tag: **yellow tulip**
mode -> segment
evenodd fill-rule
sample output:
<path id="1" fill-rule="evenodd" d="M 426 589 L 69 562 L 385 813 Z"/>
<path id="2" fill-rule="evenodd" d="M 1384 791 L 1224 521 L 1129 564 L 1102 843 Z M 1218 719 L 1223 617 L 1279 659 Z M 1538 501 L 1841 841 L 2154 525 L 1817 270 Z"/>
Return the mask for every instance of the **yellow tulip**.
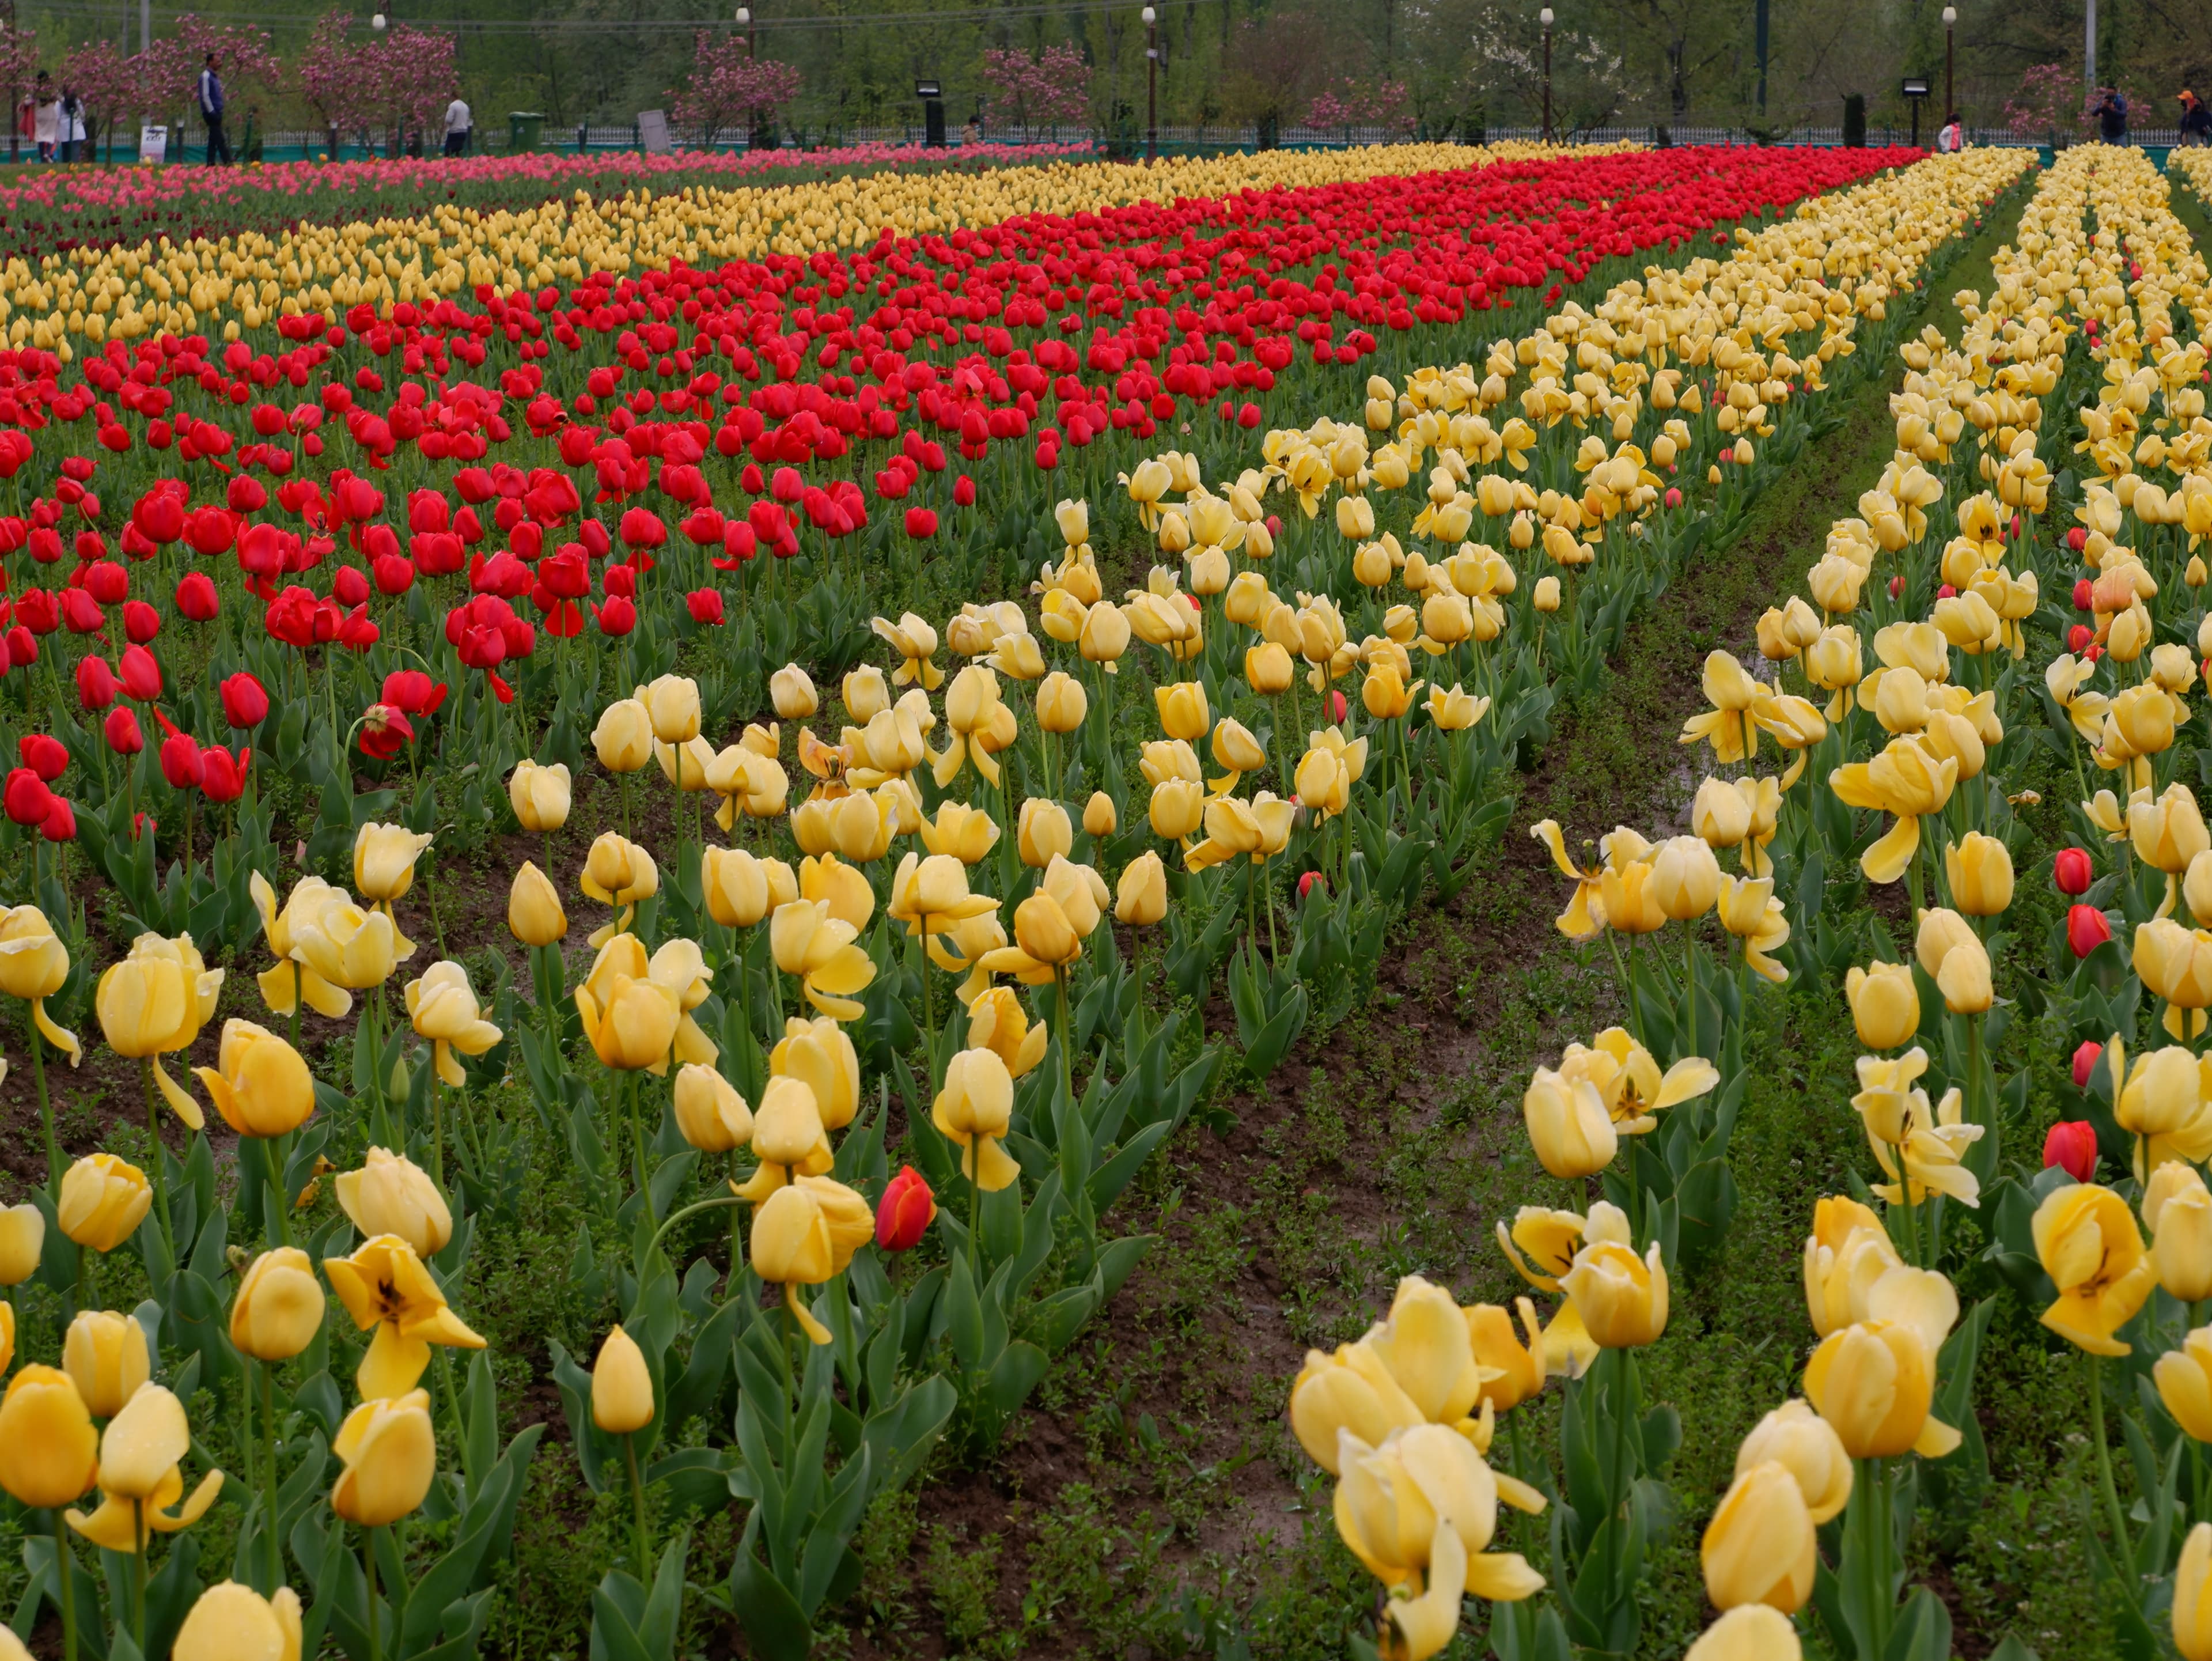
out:
<path id="1" fill-rule="evenodd" d="M 2208 1579 L 2212 1579 L 2212 1523 L 2197 1522 L 2190 1530 L 2174 1571 L 2171 1627 L 2175 1645 L 2184 1661 L 2212 1661 L 2212 1597 L 2206 1597 Z"/>
<path id="2" fill-rule="evenodd" d="M 232 1019 L 224 1023 L 216 1068 L 198 1068 L 195 1073 L 226 1122 L 241 1135 L 271 1137 L 287 1135 L 312 1116 L 315 1104 L 313 1080 L 304 1060 L 286 1039 L 250 1022 Z"/>
<path id="3" fill-rule="evenodd" d="M 172 1650 L 173 1661 L 301 1661 L 303 1636 L 301 1602 L 290 1587 L 281 1587 L 269 1598 L 235 1581 L 226 1580 L 210 1586 L 200 1595 L 178 1630 Z"/>
<path id="4" fill-rule="evenodd" d="M 1570 1077 L 1562 1071 L 1539 1068 L 1523 1096 L 1524 1122 L 1539 1160 L 1552 1176 L 1566 1179 L 1583 1177 L 1602 1171 L 1610 1164 L 1618 1148 L 1618 1131 L 1595 1082 L 1586 1077 Z"/>
<path id="5" fill-rule="evenodd" d="M 134 939 L 128 958 L 106 970 L 99 981 L 94 1001 L 105 1037 L 118 1056 L 151 1061 L 155 1078 L 168 1104 L 190 1129 L 198 1129 L 204 1122 L 200 1108 L 160 1067 L 159 1056 L 188 1049 L 213 1013 L 224 972 L 207 970 L 189 934 L 172 940 L 146 933 Z"/>
<path id="6" fill-rule="evenodd" d="M 1790 1616 L 1765 1603 L 1746 1603 L 1726 1611 L 1692 1644 L 1684 1656 L 1684 1661 L 1802 1661 L 1802 1646 Z"/>
<path id="7" fill-rule="evenodd" d="M 1869 762 L 1851 764 L 1836 769 L 1830 776 L 1830 788 L 1847 806 L 1893 814 L 1897 824 L 1861 855 L 1862 870 L 1870 882 L 1890 883 L 1900 879 L 1919 848 L 1918 818 L 1939 812 L 1949 799 L 1961 771 L 1956 757 L 1937 757 L 1910 736 L 1897 738 Z"/>
<path id="8" fill-rule="evenodd" d="M 66 982 L 70 968 L 69 954 L 42 911 L 35 904 L 0 909 L 0 991 L 28 1002 L 37 1031 L 70 1056 L 73 1066 L 81 1059 L 81 1046 L 75 1035 L 54 1024 L 45 1010 L 45 999 L 55 995 Z"/>
<path id="9" fill-rule="evenodd" d="M 270 1363 L 289 1360 L 305 1349 L 321 1327 L 326 1311 L 325 1297 L 306 1253 L 297 1248 L 283 1247 L 261 1253 L 246 1270 L 234 1296 L 228 1329 L 232 1344 L 244 1354 Z"/>
<path id="10" fill-rule="evenodd" d="M 845 1269 L 860 1245 L 873 1238 L 873 1217 L 865 1198 L 825 1176 L 800 1176 L 770 1196 L 755 1212 L 750 1243 L 752 1267 L 763 1281 L 781 1284 L 793 1318 L 814 1344 L 830 1344 L 832 1334 L 811 1315 L 798 1289 L 803 1285 L 822 1285 Z"/>
<path id="11" fill-rule="evenodd" d="M 1045 732 L 1059 734 L 1073 733 L 1080 727 L 1087 714 L 1087 693 L 1080 682 L 1061 671 L 1054 671 L 1039 682 L 1035 696 L 1035 707 L 1039 727 Z"/>
<path id="12" fill-rule="evenodd" d="M 0 1208 L 0 1287 L 18 1285 L 36 1272 L 42 1253 L 45 1234 L 45 1215 L 30 1202 Z"/>
<path id="13" fill-rule="evenodd" d="M 541 765 L 526 757 L 518 763 L 508 781 L 508 795 L 518 822 L 526 832 L 544 835 L 561 830 L 566 824 L 572 805 L 572 780 L 566 763 Z"/>
<path id="14" fill-rule="evenodd" d="M 643 1353 L 618 1323 L 611 1328 L 597 1356 L 591 1374 L 591 1412 L 595 1427 L 611 1434 L 627 1434 L 646 1427 L 653 1422 L 656 1411 L 653 1383 Z"/>
<path id="15" fill-rule="evenodd" d="M 411 885 L 416 861 L 434 840 L 431 834 L 414 832 L 400 824 L 364 823 L 357 831 L 354 850 L 355 885 L 362 896 L 389 913 L 391 903 L 404 896 Z"/>
<path id="16" fill-rule="evenodd" d="M 525 861 L 512 882 L 507 919 L 511 934 L 522 944 L 533 948 L 550 946 L 566 938 L 568 922 L 553 885 L 534 862 Z"/>
<path id="17" fill-rule="evenodd" d="M 1902 1262 L 1879 1218 L 1869 1208 L 1843 1196 L 1826 1196 L 1816 1202 L 1814 1232 L 1806 1238 L 1803 1258 L 1803 1279 L 1810 1320 L 1817 1336 L 1824 1337 L 1842 1327 L 1869 1319 L 1872 1288 L 1889 1272 Z"/>
<path id="18" fill-rule="evenodd" d="M 787 664 L 769 676 L 770 702 L 781 720 L 804 720 L 814 715 L 819 708 L 819 697 L 812 680 L 797 664 Z"/>
<path id="19" fill-rule="evenodd" d="M 1470 1343 L 1478 1368 L 1488 1374 L 1480 1385 L 1480 1402 L 1500 1414 L 1540 1392 L 1548 1372 L 1542 1334 L 1531 1300 L 1522 1296 L 1513 1301 L 1527 1342 L 1515 1334 L 1512 1314 L 1500 1305 L 1477 1304 L 1463 1310 Z"/>
<path id="20" fill-rule="evenodd" d="M 962 1172 L 985 1191 L 997 1191 L 1012 1183 L 1021 1173 L 1018 1165 L 1005 1152 L 1000 1142 L 1009 1129 L 1013 1098 L 1013 1076 L 1003 1056 L 987 1046 L 961 1050 L 947 1066 L 945 1085 L 933 1102 L 932 1122 L 939 1131 L 962 1148 Z"/>
<path id="21" fill-rule="evenodd" d="M 1854 1481 L 1854 1468 L 1833 1428 L 1803 1401 L 1793 1399 L 1767 1414 L 1741 1445 L 1735 1469 L 1738 1479 L 1763 1463 L 1780 1464 L 1793 1479 L 1814 1525 L 1825 1523 L 1841 1513 L 1848 1503 Z"/>
<path id="22" fill-rule="evenodd" d="M 1113 798 L 1103 790 L 1094 791 L 1085 805 L 1082 822 L 1086 834 L 1097 838 L 1112 836 L 1118 828 L 1118 811 Z"/>
<path id="23" fill-rule="evenodd" d="M 712 1067 L 690 1062 L 678 1071 L 673 1090 L 673 1112 L 679 1131 L 690 1145 L 706 1153 L 725 1153 L 750 1142 L 753 1118 L 743 1096 Z"/>
<path id="24" fill-rule="evenodd" d="M 197 1520 L 214 1501 L 225 1479 L 221 1470 L 210 1471 L 186 1500 L 179 1463 L 192 1444 L 184 1407 L 167 1388 L 150 1384 L 140 1388 L 108 1426 L 100 1440 L 99 1477 L 103 1502 L 89 1517 L 72 1509 L 64 1515 L 70 1528 L 106 1549 L 144 1553 L 152 1532 L 177 1532 Z"/>
<path id="25" fill-rule="evenodd" d="M 2009 906 L 2014 893 L 2014 871 L 2005 843 L 1978 832 L 1968 832 L 1962 843 L 1947 844 L 1945 855 L 1946 879 L 1957 910 L 1969 916 L 1990 916 L 2000 914 Z"/>
<path id="26" fill-rule="evenodd" d="M 645 705 L 635 697 L 611 702 L 601 713 L 592 736 L 595 753 L 600 764 L 610 772 L 624 775 L 638 772 L 652 762 L 653 731 L 652 718 Z"/>
<path id="27" fill-rule="evenodd" d="M 2165 1352 L 2154 1366 L 2153 1376 L 2160 1400 L 2185 1433 L 2198 1442 L 2212 1442 L 2212 1326 L 2197 1328 L 2186 1335 L 2182 1350 Z"/>
<path id="28" fill-rule="evenodd" d="M 77 1159 L 64 1174 L 57 1208 L 57 1221 L 64 1234 L 77 1245 L 103 1253 L 113 1250 L 134 1233 L 152 1207 L 152 1190 L 143 1171 L 110 1153 L 98 1153 Z"/>
<path id="29" fill-rule="evenodd" d="M 929 855 L 949 855 L 970 867 L 978 864 L 995 845 L 1000 835 L 1000 828 L 985 811 L 948 800 L 940 803 L 933 819 L 922 819 L 918 831 Z"/>
<path id="30" fill-rule="evenodd" d="M 1147 850 L 1124 867 L 1118 885 L 1115 914 L 1119 922 L 1133 928 L 1155 926 L 1164 919 L 1168 905 L 1164 866 L 1157 852 Z"/>
<path id="31" fill-rule="evenodd" d="M 702 716 L 699 691 L 696 680 L 671 673 L 659 677 L 648 685 L 635 689 L 633 700 L 644 706 L 654 739 L 664 745 L 683 745 L 699 735 Z"/>
<path id="32" fill-rule="evenodd" d="M 592 844 L 579 885 L 587 897 L 617 909 L 618 916 L 588 936 L 590 945 L 600 946 L 627 928 L 635 916 L 637 904 L 658 893 L 658 867 L 648 851 L 613 831 L 603 832 Z"/>
<path id="33" fill-rule="evenodd" d="M 1541 1510 L 1543 1496 L 1492 1471 L 1467 1439 L 1440 1425 L 1421 1425 L 1396 1432 L 1376 1448 L 1346 1432 L 1334 1510 L 1340 1536 L 1364 1567 L 1396 1593 L 1386 1603 L 1382 1619 L 1390 1630 L 1391 1653 L 1426 1657 L 1443 1648 L 1457 1631 L 1461 1596 L 1468 1591 L 1492 1602 L 1519 1601 L 1542 1589 L 1543 1581 L 1518 1554 L 1489 1552 L 1500 1498 L 1525 1510 Z"/>
<path id="34" fill-rule="evenodd" d="M 52 1367 L 30 1364 L 16 1373 L 0 1401 L 0 1486 L 22 1505 L 37 1509 L 55 1509 L 71 1504 L 94 1485 L 98 1473 L 99 1439 L 84 1401 L 67 1372 Z"/>
<path id="35" fill-rule="evenodd" d="M 859 1018 L 865 1008 L 852 995 L 864 990 L 874 979 L 876 966 L 865 950 L 854 944 L 856 932 L 849 923 L 830 917 L 825 903 L 800 899 L 781 905 L 771 915 L 771 952 L 778 970 L 799 980 L 810 1002 L 820 1012 L 842 1020 Z"/>
<path id="36" fill-rule="evenodd" d="M 1668 1316 L 1669 1290 L 1668 1275 L 1656 1241 L 1644 1259 L 1638 1259 L 1631 1246 L 1608 1242 L 1585 1244 L 1560 1282 L 1561 1292 L 1572 1301 L 1590 1338 L 1604 1349 L 1638 1347 L 1654 1342 L 1664 1331 Z"/>
<path id="37" fill-rule="evenodd" d="M 400 936 L 391 916 L 383 911 L 365 910 L 337 892 L 330 903 L 294 925 L 294 954 L 311 974 L 334 988 L 358 990 L 380 985 L 390 977 L 398 963 L 412 956 L 415 946 Z"/>
<path id="38" fill-rule="evenodd" d="M 144 1331 L 135 1320 L 116 1311 L 81 1311 L 64 1332 L 63 1365 L 94 1417 L 110 1420 L 150 1377 L 151 1360 Z"/>
<path id="39" fill-rule="evenodd" d="M 430 1176 L 404 1156 L 372 1145 L 361 1169 L 338 1173 L 334 1181 L 335 1196 L 343 1213 L 363 1236 L 392 1235 L 403 1240 L 420 1256 L 434 1256 L 448 1244 L 453 1229 L 449 1207 Z"/>
<path id="40" fill-rule="evenodd" d="M 1892 1050 L 1909 1041 L 1919 1029 L 1920 1012 L 1917 987 L 1910 964 L 1877 962 L 1865 968 L 1852 966 L 1845 977 L 1845 993 L 1860 1042 L 1871 1050 Z"/>
<path id="41" fill-rule="evenodd" d="M 368 1529 L 386 1525 L 410 1515 L 422 1504 L 437 1472 L 437 1448 L 427 1391 L 409 1389 L 387 1398 L 366 1399 L 347 1416 L 331 1445 L 343 1467 L 330 1496 L 332 1509 L 341 1518 Z"/>
<path id="42" fill-rule="evenodd" d="M 409 1243 L 395 1235 L 380 1235 L 366 1241 L 349 1257 L 325 1258 L 323 1268 L 332 1288 L 360 1330 L 375 1333 L 356 1378 L 364 1396 L 381 1400 L 402 1396 L 412 1389 L 428 1364 L 430 1345 L 483 1349 L 486 1342 L 453 1313 L 438 1286 Z"/>
<path id="43" fill-rule="evenodd" d="M 1796 1478 L 1784 1464 L 1771 1461 L 1741 1466 L 1703 1534 L 1701 1556 L 1707 1595 L 1717 1608 L 1726 1609 L 1749 1603 L 1765 1603 L 1784 1613 L 1794 1613 L 1809 1599 L 1819 1561 L 1813 1519 Z"/>
<path id="44" fill-rule="evenodd" d="M 2119 1196 L 2100 1184 L 2077 1183 L 2054 1189 L 2039 1207 L 2032 1220 L 2032 1232 L 2039 1262 L 2057 1290 L 2057 1298 L 2040 1316 L 2043 1323 L 2083 1350 L 2096 1355 L 2125 1355 L 2131 1348 L 2113 1335 L 2142 1307 L 2155 1282 L 2154 1269 L 2131 1212 Z"/>
<path id="45" fill-rule="evenodd" d="M 1060 803 L 1033 796 L 1023 801 L 1018 823 L 1018 848 L 1022 864 L 1039 871 L 1049 866 L 1055 856 L 1064 857 L 1073 849 L 1073 829 L 1068 813 Z"/>

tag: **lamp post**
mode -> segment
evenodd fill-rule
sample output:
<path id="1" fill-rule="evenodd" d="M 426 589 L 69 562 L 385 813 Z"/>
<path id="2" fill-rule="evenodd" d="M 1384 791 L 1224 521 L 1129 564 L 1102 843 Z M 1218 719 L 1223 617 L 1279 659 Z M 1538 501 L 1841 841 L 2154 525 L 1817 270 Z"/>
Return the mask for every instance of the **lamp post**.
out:
<path id="1" fill-rule="evenodd" d="M 1152 5 L 1147 4 L 1141 9 L 1141 20 L 1147 29 L 1148 129 L 1147 161 L 1157 161 L 1158 150 L 1157 102 L 1157 76 L 1158 60 L 1157 40 L 1157 10 Z"/>
<path id="2" fill-rule="evenodd" d="M 1954 28 L 1957 15 L 1955 7 L 1948 5 L 1943 8 L 1942 18 L 1946 32 L 1945 118 L 1947 122 L 1956 109 L 1954 93 Z"/>
<path id="3" fill-rule="evenodd" d="M 1555 13 L 1547 5 L 1540 10 L 1540 19 L 1543 36 L 1542 140 L 1548 144 L 1553 137 L 1551 57 L 1552 33 Z"/>
<path id="4" fill-rule="evenodd" d="M 735 21 L 738 27 L 744 29 L 749 59 L 755 55 L 755 46 L 751 12 L 748 7 L 739 6 L 735 12 Z"/>

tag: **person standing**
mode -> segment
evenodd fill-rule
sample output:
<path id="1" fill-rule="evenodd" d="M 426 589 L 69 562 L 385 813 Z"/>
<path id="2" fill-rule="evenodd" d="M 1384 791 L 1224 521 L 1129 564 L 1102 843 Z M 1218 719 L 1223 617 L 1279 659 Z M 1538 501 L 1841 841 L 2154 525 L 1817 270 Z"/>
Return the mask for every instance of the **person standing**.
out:
<path id="1" fill-rule="evenodd" d="M 1952 111 L 1936 136 L 1936 149 L 1939 154 L 1955 154 L 1966 148 L 1962 120 L 1959 112 Z"/>
<path id="2" fill-rule="evenodd" d="M 56 158 L 61 114 L 61 103 L 46 71 L 40 70 L 36 78 L 34 94 L 34 138 L 37 159 L 43 162 L 52 162 Z"/>
<path id="3" fill-rule="evenodd" d="M 2100 137 L 2105 143 L 2124 144 L 2128 137 L 2128 106 L 2124 95 L 2114 88 L 2102 88 L 2094 112 L 2098 122 Z"/>
<path id="4" fill-rule="evenodd" d="M 58 130 L 61 161 L 71 162 L 82 158 L 89 159 L 82 100 L 70 86 L 62 88 Z"/>
<path id="5" fill-rule="evenodd" d="M 2192 90 L 2185 88 L 2179 95 L 2183 106 L 2179 122 L 2180 141 L 2184 146 L 2201 146 L 2212 142 L 2212 107 L 2194 94 Z"/>
<path id="6" fill-rule="evenodd" d="M 218 72 L 218 61 L 216 53 L 206 54 L 198 83 L 198 105 L 207 130 L 207 165 L 231 165 L 233 159 L 224 131 L 224 94 Z"/>
<path id="7" fill-rule="evenodd" d="M 472 113 L 465 100 L 457 93 L 448 106 L 445 114 L 443 154 L 450 158 L 467 155 L 472 137 Z"/>

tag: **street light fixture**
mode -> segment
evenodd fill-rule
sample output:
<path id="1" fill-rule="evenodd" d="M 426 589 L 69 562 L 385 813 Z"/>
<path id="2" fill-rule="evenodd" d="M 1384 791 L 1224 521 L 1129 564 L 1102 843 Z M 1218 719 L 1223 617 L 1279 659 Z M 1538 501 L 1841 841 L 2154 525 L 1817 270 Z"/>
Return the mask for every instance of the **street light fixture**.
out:
<path id="1" fill-rule="evenodd" d="M 750 58 L 755 54 L 754 36 L 752 24 L 752 14 L 748 7 L 739 5 L 735 13 L 735 22 L 745 31 L 745 40 Z"/>
<path id="2" fill-rule="evenodd" d="M 1551 53 L 1552 34 L 1554 15 L 1553 9 L 1547 6 L 1541 9 L 1539 15 L 1543 35 L 1542 140 L 1547 144 L 1553 140 Z"/>
<path id="3" fill-rule="evenodd" d="M 1150 4 L 1143 7 L 1140 15 L 1147 32 L 1146 52 L 1148 73 L 1148 125 L 1147 160 L 1156 161 L 1158 154 L 1157 96 L 1157 76 L 1158 60 L 1157 40 L 1157 10 Z"/>
<path id="4" fill-rule="evenodd" d="M 384 13 L 379 12 L 372 15 L 371 25 L 373 31 L 381 33 L 386 29 L 388 20 Z"/>
<path id="5" fill-rule="evenodd" d="M 1942 18 L 1946 32 L 1945 116 L 1947 122 L 1956 108 L 1954 81 L 1954 34 L 1957 15 L 1956 7 L 1947 5 L 1942 9 Z"/>

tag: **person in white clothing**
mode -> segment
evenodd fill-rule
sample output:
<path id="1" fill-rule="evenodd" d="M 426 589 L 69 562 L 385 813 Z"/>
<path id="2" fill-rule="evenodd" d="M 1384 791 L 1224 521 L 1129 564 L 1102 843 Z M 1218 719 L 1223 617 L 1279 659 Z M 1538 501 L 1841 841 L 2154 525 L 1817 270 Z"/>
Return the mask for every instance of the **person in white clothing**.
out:
<path id="1" fill-rule="evenodd" d="M 1953 112 L 1936 136 L 1936 148 L 1938 153 L 1954 154 L 1965 149 L 1962 119 L 1957 112 Z"/>
<path id="2" fill-rule="evenodd" d="M 450 103 L 446 113 L 443 154 L 448 157 L 466 155 L 472 136 L 472 114 L 467 103 L 457 94 Z"/>
<path id="3" fill-rule="evenodd" d="M 51 162 L 56 159 L 62 105 L 46 72 L 40 70 L 36 79 L 35 90 L 34 137 L 38 160 Z"/>
<path id="4" fill-rule="evenodd" d="M 64 86 L 62 89 L 58 125 L 59 158 L 64 162 L 91 159 L 85 122 L 82 100 L 71 87 Z"/>

